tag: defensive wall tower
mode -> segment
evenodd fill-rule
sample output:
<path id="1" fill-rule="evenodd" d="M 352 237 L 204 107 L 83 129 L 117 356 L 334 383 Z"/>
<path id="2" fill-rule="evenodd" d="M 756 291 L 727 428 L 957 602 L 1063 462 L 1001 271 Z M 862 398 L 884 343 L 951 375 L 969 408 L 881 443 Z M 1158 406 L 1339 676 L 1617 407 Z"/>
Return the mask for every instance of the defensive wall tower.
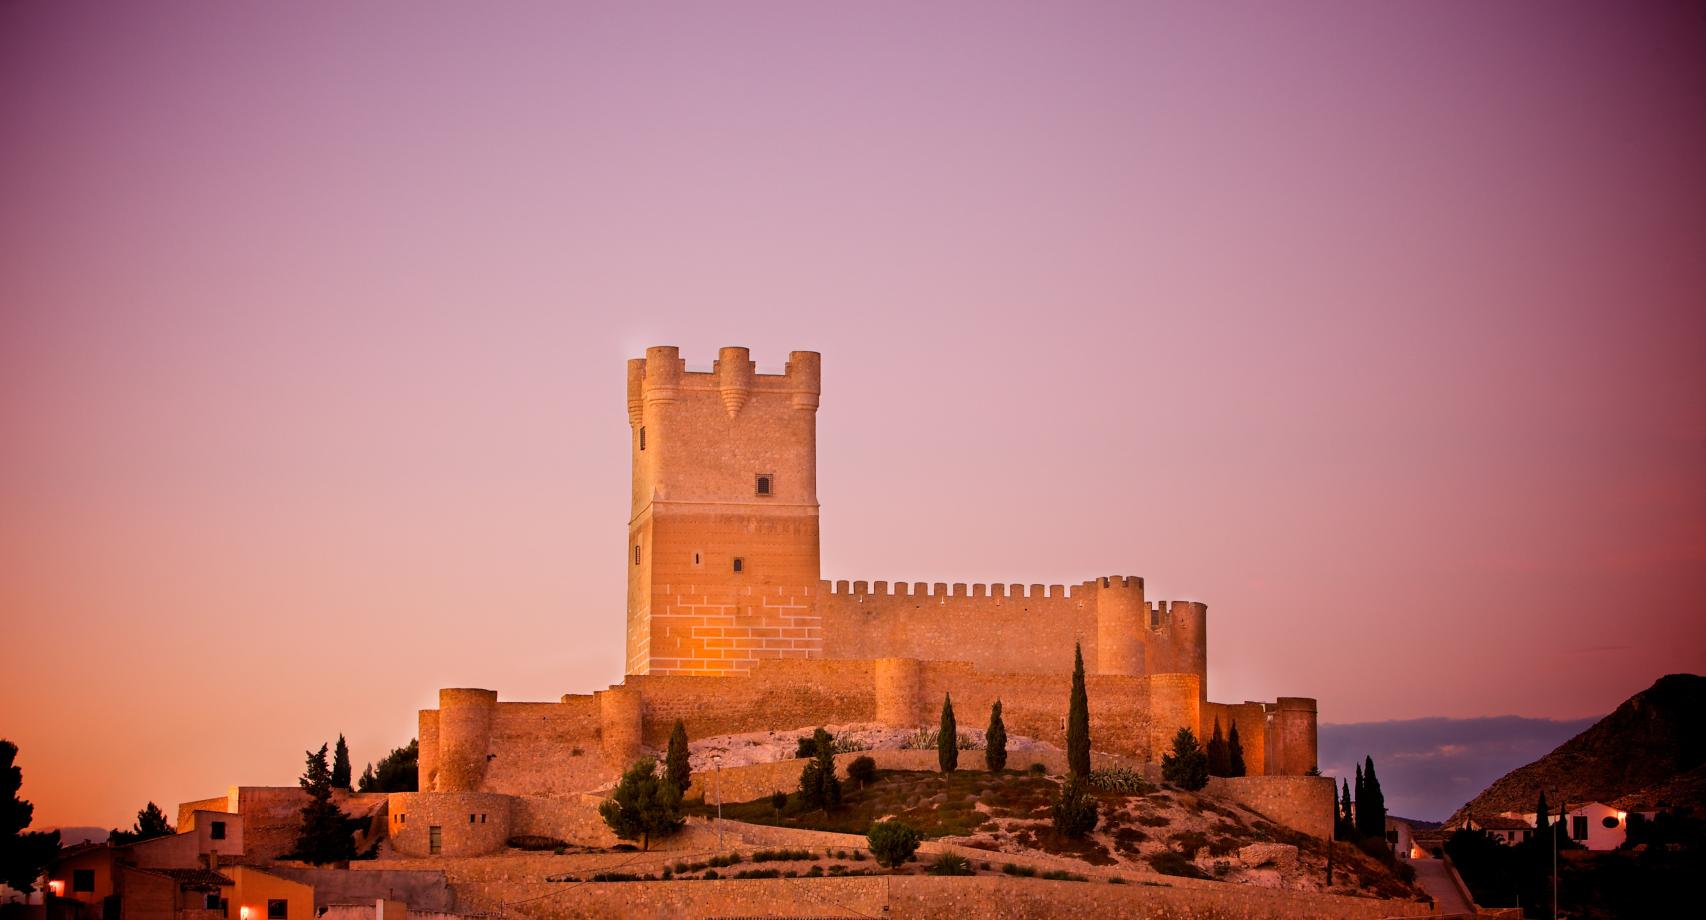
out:
<path id="1" fill-rule="evenodd" d="M 1096 661 L 1093 672 L 1105 675 L 1138 676 L 1147 673 L 1144 637 L 1148 608 L 1144 600 L 1144 580 L 1136 576 L 1112 576 L 1101 578 L 1091 583 L 1096 591 Z"/>
<path id="2" fill-rule="evenodd" d="M 1317 702 L 1314 698 L 1278 697 L 1269 715 L 1266 738 L 1268 774 L 1302 775 L 1317 767 Z"/>
<path id="3" fill-rule="evenodd" d="M 627 363 L 627 401 L 631 430 L 633 491 L 628 549 L 627 674 L 744 674 L 758 658 L 815 656 L 822 651 L 813 602 L 819 580 L 819 512 L 815 484 L 816 417 L 821 391 L 821 358 L 817 352 L 793 351 L 782 374 L 760 374 L 745 347 L 724 347 L 708 372 L 689 371 L 675 346 L 658 346 Z"/>
<path id="4" fill-rule="evenodd" d="M 1143 631 L 1146 662 L 1149 674 L 1189 673 L 1198 676 L 1200 700 L 1207 702 L 1207 609 L 1204 603 L 1186 601 L 1157 602 L 1147 607 L 1148 628 Z"/>
<path id="5" fill-rule="evenodd" d="M 624 685 L 616 685 L 596 694 L 600 720 L 600 740 L 607 762 L 613 770 L 622 771 L 641 754 L 643 726 L 643 699 L 640 690 Z"/>
<path id="6" fill-rule="evenodd" d="M 497 705 L 497 692 L 488 690 L 467 688 L 446 688 L 439 691 L 438 733 L 436 775 L 432 779 L 434 792 L 474 792 L 480 789 L 491 747 L 492 727 Z"/>

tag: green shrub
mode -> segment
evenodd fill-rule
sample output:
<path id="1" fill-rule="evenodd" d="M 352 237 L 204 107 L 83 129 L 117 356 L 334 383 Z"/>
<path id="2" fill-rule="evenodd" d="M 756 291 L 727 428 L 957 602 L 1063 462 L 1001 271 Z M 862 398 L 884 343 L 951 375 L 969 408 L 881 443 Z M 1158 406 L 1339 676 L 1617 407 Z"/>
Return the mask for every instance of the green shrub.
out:
<path id="1" fill-rule="evenodd" d="M 869 756 L 861 756 L 856 758 L 848 764 L 847 770 L 848 778 L 858 783 L 861 789 L 875 778 L 876 766 L 874 759 Z"/>
<path id="2" fill-rule="evenodd" d="M 732 852 L 728 854 L 713 856 L 707 861 L 707 865 L 713 868 L 724 868 L 738 864 L 742 862 L 742 856 L 737 852 Z"/>
<path id="3" fill-rule="evenodd" d="M 1028 769 L 1031 774 L 1039 776 L 1046 775 L 1047 771 L 1046 765 L 1040 762 L 1034 762 Z"/>
<path id="4" fill-rule="evenodd" d="M 714 870 L 707 870 L 701 878 L 705 880 L 715 880 L 720 878 L 720 875 Z"/>
<path id="5" fill-rule="evenodd" d="M 1037 871 L 1034 867 L 1028 866 L 1024 866 L 1011 863 L 1005 863 L 1002 868 L 1002 872 L 1011 876 L 1024 877 L 1036 877 Z"/>
<path id="6" fill-rule="evenodd" d="M 910 826 L 896 819 L 874 823 L 867 834 L 870 849 L 878 864 L 890 868 L 897 867 L 913 858 L 921 840 L 920 834 Z"/>
<path id="7" fill-rule="evenodd" d="M 817 859 L 816 854 L 809 850 L 801 849 L 797 850 L 784 848 L 773 850 L 760 850 L 753 853 L 751 859 L 754 863 L 773 861 L 807 861 Z"/>
<path id="8" fill-rule="evenodd" d="M 938 856 L 928 869 L 929 874 L 939 876 L 968 876 L 974 874 L 970 862 L 962 856 L 951 853 L 945 853 Z"/>
<path id="9" fill-rule="evenodd" d="M 1087 784 L 1095 790 L 1112 793 L 1131 795 L 1146 794 L 1154 790 L 1154 786 L 1147 781 L 1140 772 L 1125 768 L 1114 768 L 1094 771 L 1087 777 Z"/>
<path id="10" fill-rule="evenodd" d="M 1088 882 L 1088 877 L 1063 870 L 1052 870 L 1045 873 L 1040 877 L 1046 880 L 1062 880 L 1069 881 Z"/>
<path id="11" fill-rule="evenodd" d="M 522 835 L 509 838 L 506 844 L 511 848 L 533 851 L 554 850 L 566 849 L 568 845 L 565 841 L 553 837 L 534 835 Z"/>
<path id="12" fill-rule="evenodd" d="M 1097 810 L 1095 802 L 1077 776 L 1069 775 L 1060 788 L 1059 794 L 1052 808 L 1053 824 L 1056 831 L 1064 836 L 1074 838 L 1083 837 L 1093 830 L 1097 822 Z"/>
<path id="13" fill-rule="evenodd" d="M 1208 758 L 1189 727 L 1181 727 L 1175 735 L 1172 745 L 1172 752 L 1164 754 L 1162 760 L 1162 774 L 1165 781 L 1191 791 L 1203 788 L 1208 780 Z"/>
<path id="14" fill-rule="evenodd" d="M 1109 878 L 1109 884 L 1122 885 L 1127 884 L 1126 880 L 1119 876 L 1114 876 Z"/>

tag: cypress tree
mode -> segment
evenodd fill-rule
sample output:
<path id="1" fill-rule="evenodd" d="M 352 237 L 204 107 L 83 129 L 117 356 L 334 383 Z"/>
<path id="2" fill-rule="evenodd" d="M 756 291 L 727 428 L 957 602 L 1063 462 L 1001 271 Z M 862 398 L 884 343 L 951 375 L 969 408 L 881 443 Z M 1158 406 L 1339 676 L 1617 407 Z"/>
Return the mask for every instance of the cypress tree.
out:
<path id="1" fill-rule="evenodd" d="M 318 865 L 350 860 L 356 855 L 354 837 L 356 828 L 366 823 L 363 819 L 353 819 L 343 813 L 332 800 L 331 772 L 327 762 L 328 746 L 323 744 L 317 752 L 306 752 L 306 769 L 298 783 L 308 793 L 309 801 L 301 810 L 301 822 L 293 858 Z"/>
<path id="2" fill-rule="evenodd" d="M 957 736 L 957 726 L 951 702 L 951 694 L 945 694 L 938 736 L 938 750 L 939 766 L 942 773 L 953 773 L 957 768 L 958 751 Z"/>
<path id="3" fill-rule="evenodd" d="M 1224 777 L 1230 775 L 1230 760 L 1226 742 L 1222 733 L 1218 717 L 1214 721 L 1211 737 L 1207 746 L 1208 771 L 1210 776 Z"/>
<path id="4" fill-rule="evenodd" d="M 1175 735 L 1172 745 L 1172 752 L 1162 755 L 1162 773 L 1164 781 L 1174 784 L 1186 790 L 1193 791 L 1203 788 L 1208 780 L 1208 758 L 1190 728 L 1182 726 Z"/>
<path id="5" fill-rule="evenodd" d="M 1335 839 L 1348 840 L 1354 836 L 1352 795 L 1348 779 L 1342 779 L 1342 792 L 1335 824 Z"/>
<path id="6" fill-rule="evenodd" d="M 351 788 L 352 770 L 348 747 L 344 736 L 340 733 L 336 744 L 332 763 L 330 780 L 333 788 L 347 790 Z"/>
<path id="7" fill-rule="evenodd" d="M 1245 776 L 1247 772 L 1237 724 L 1235 720 L 1231 724 L 1228 739 L 1228 751 L 1229 767 L 1228 776 L 1237 777 Z"/>
<path id="8" fill-rule="evenodd" d="M 1006 742 L 1006 733 L 1002 716 L 1002 703 L 998 699 L 992 706 L 989 725 L 986 734 L 986 748 L 985 753 L 986 765 L 992 774 L 1003 770 L 1007 759 Z"/>
<path id="9" fill-rule="evenodd" d="M 684 794 L 690 786 L 691 776 L 687 735 L 682 721 L 678 719 L 675 723 L 669 739 L 665 763 L 667 780 L 675 786 L 679 793 Z"/>
<path id="10" fill-rule="evenodd" d="M 1067 753 L 1069 774 L 1087 778 L 1091 771 L 1088 705 L 1081 645 L 1075 644 L 1075 664 L 1073 673 L 1067 725 Z"/>
<path id="11" fill-rule="evenodd" d="M 1360 817 L 1363 805 L 1366 799 L 1366 785 L 1361 765 L 1359 763 L 1356 767 L 1354 790 L 1354 805 L 1351 817 L 1350 828 L 1352 832 L 1352 839 L 1360 837 L 1363 824 Z"/>
<path id="12" fill-rule="evenodd" d="M 826 811 L 839 806 L 841 799 L 841 787 L 835 772 L 833 736 L 821 727 L 813 731 L 814 755 L 802 770 L 799 784 L 802 800 L 810 806 Z"/>
<path id="13" fill-rule="evenodd" d="M 1384 800 L 1371 756 L 1365 759 L 1364 772 L 1364 780 L 1367 802 L 1358 800 L 1358 820 L 1359 830 L 1363 836 L 1385 840 L 1385 811 Z"/>
<path id="14" fill-rule="evenodd" d="M 1536 816 L 1534 839 L 1544 841 L 1545 834 L 1550 830 L 1550 815 L 1544 790 L 1542 789 L 1539 794 Z"/>

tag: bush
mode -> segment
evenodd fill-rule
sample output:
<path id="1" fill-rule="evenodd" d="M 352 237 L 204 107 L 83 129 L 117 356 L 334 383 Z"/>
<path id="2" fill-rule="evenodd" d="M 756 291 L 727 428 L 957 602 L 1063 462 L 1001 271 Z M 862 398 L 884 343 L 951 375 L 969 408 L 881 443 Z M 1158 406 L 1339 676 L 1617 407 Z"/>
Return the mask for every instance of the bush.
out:
<path id="1" fill-rule="evenodd" d="M 896 819 L 874 823 L 867 834 L 869 847 L 878 864 L 890 868 L 897 867 L 913 858 L 921 840 L 920 834 L 910 826 Z"/>
<path id="2" fill-rule="evenodd" d="M 1069 775 L 1061 786 L 1059 794 L 1052 808 L 1053 823 L 1056 831 L 1064 836 L 1074 838 L 1083 837 L 1093 830 L 1097 822 L 1096 804 L 1078 777 Z"/>
<path id="3" fill-rule="evenodd" d="M 1041 776 L 1046 775 L 1047 771 L 1046 765 L 1040 762 L 1036 762 L 1030 765 L 1029 770 L 1030 774 Z"/>
<path id="4" fill-rule="evenodd" d="M 770 798 L 770 803 L 779 817 L 788 805 L 788 793 L 781 791 L 777 791 L 772 794 Z"/>
<path id="5" fill-rule="evenodd" d="M 637 761 L 625 771 L 611 798 L 600 804 L 599 813 L 610 828 L 623 840 L 641 839 L 643 849 L 648 849 L 651 838 L 666 836 L 680 829 L 684 822 L 681 813 L 680 791 L 675 784 L 657 775 L 657 762 L 648 758 Z"/>
<path id="6" fill-rule="evenodd" d="M 1017 865 L 1012 863 L 1003 864 L 1002 873 L 1019 877 L 1036 877 L 1037 871 L 1034 867 Z"/>
<path id="7" fill-rule="evenodd" d="M 1090 787 L 1097 790 L 1111 793 L 1131 795 L 1147 794 L 1155 789 L 1140 772 L 1125 768 L 1113 768 L 1093 771 L 1087 778 L 1087 782 Z"/>
<path id="8" fill-rule="evenodd" d="M 1191 856 L 1208 844 L 1206 835 L 1201 831 L 1183 831 L 1173 834 L 1170 839 L 1172 846 L 1185 856 Z"/>
<path id="9" fill-rule="evenodd" d="M 802 849 L 796 850 L 786 848 L 774 850 L 761 850 L 754 853 L 751 858 L 753 862 L 782 861 L 807 861 L 817 859 L 816 854 L 809 850 Z"/>
<path id="10" fill-rule="evenodd" d="M 1069 881 L 1088 882 L 1088 877 L 1063 870 L 1052 870 L 1045 873 L 1040 877 L 1046 880 L 1062 880 Z"/>
<path id="11" fill-rule="evenodd" d="M 950 853 L 946 853 L 938 856 L 928 869 L 929 874 L 939 876 L 968 876 L 974 874 L 971 864 L 965 857 Z"/>
<path id="12" fill-rule="evenodd" d="M 724 868 L 738 864 L 742 862 L 742 856 L 738 853 L 730 853 L 726 855 L 713 856 L 707 861 L 707 865 L 713 868 Z"/>
<path id="13" fill-rule="evenodd" d="M 1208 783 L 1208 759 L 1189 727 L 1181 727 L 1173 738 L 1173 751 L 1162 756 L 1162 772 L 1164 780 L 1187 790 L 1199 790 Z"/>
<path id="14" fill-rule="evenodd" d="M 799 783 L 802 800 L 808 808 L 822 809 L 826 812 L 839 806 L 841 799 L 841 787 L 835 771 L 832 736 L 824 729 L 820 728 L 815 731 L 815 753 L 802 770 Z"/>
<path id="15" fill-rule="evenodd" d="M 874 759 L 869 756 L 861 756 L 854 759 L 847 767 L 848 778 L 858 782 L 861 788 L 875 779 L 876 765 Z"/>

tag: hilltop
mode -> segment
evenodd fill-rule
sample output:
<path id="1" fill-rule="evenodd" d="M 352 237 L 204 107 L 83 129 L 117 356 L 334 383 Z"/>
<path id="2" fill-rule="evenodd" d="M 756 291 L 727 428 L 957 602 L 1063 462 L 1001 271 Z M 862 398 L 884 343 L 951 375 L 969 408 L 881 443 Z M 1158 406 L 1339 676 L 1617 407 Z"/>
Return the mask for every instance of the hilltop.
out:
<path id="1" fill-rule="evenodd" d="M 1682 778 L 1706 762 L 1706 677 L 1689 674 L 1668 674 L 1621 704 L 1616 710 L 1545 756 L 1499 778 L 1451 817 L 1454 823 L 1468 811 L 1476 815 L 1532 811 L 1543 788 L 1551 802 L 1612 801 L 1660 787 L 1700 791 L 1700 782 L 1686 783 Z"/>

